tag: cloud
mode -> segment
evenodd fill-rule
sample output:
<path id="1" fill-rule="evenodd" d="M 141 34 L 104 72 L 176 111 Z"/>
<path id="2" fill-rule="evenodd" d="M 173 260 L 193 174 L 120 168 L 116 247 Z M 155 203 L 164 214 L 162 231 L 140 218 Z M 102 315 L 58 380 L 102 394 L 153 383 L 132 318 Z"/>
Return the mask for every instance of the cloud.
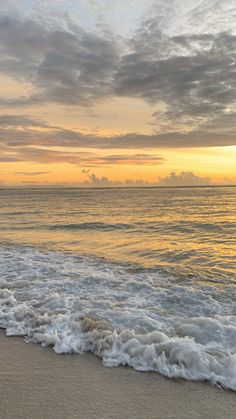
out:
<path id="1" fill-rule="evenodd" d="M 67 161 L 73 163 L 84 156 L 45 151 L 42 147 L 58 146 L 100 149 L 131 149 L 226 146 L 236 144 L 236 35 L 234 21 L 236 6 L 231 0 L 208 0 L 204 1 L 198 0 L 156 0 L 153 6 L 143 19 L 139 17 L 136 31 L 119 37 L 108 28 L 81 23 L 78 17 L 82 9 L 70 1 L 70 13 L 65 13 L 65 2 L 31 2 L 30 12 L 26 12 L 26 2 L 16 2 L 5 0 L 0 6 L 0 71 L 17 80 L 31 84 L 31 91 L 14 98 L 0 98 L 0 107 L 9 109 L 17 107 L 21 113 L 23 107 L 41 106 L 51 102 L 68 107 L 94 107 L 102 101 L 116 97 L 131 97 L 149 103 L 153 108 L 153 121 L 156 131 L 149 135 L 132 132 L 118 136 L 104 136 L 88 135 L 59 127 L 50 127 L 46 122 L 34 120 L 26 115 L 3 115 L 0 119 L 0 132 L 2 161 L 18 161 L 26 157 L 40 161 L 45 157 L 46 161 Z M 126 160 L 119 154 L 109 156 L 102 164 L 108 164 L 109 160 L 120 164 Z M 131 2 L 128 6 L 123 3 L 125 10 L 124 18 L 132 14 Z M 133 155 L 133 161 L 145 164 L 141 153 Z M 92 1 L 96 9 L 100 7 L 98 1 Z M 114 1 L 110 7 L 114 10 L 118 2 Z M 38 128 L 45 128 L 41 133 Z M 32 149 L 36 146 L 42 150 Z M 143 2 L 138 1 L 140 8 Z M 156 110 L 161 105 L 161 110 Z"/>
<path id="2" fill-rule="evenodd" d="M 0 156 L 0 162 L 3 163 L 16 162 L 20 161 L 20 159 L 16 157 L 12 156 L 4 155 L 6 156 Z"/>
<path id="3" fill-rule="evenodd" d="M 131 133 L 122 135 L 104 136 L 92 134 L 86 134 L 73 130 L 65 129 L 47 124 L 47 122 L 31 118 L 26 115 L 4 115 L 0 116 L 0 162 L 12 162 L 29 161 L 43 163 L 69 163 L 77 165 L 91 167 L 95 166 L 116 165 L 155 165 L 164 163 L 164 157 L 155 151 L 162 148 L 203 147 L 229 145 L 235 145 L 235 133 L 230 128 L 234 122 L 233 115 L 229 114 L 224 116 L 224 123 L 228 127 L 225 129 L 222 128 L 223 123 L 219 117 L 217 133 L 209 122 L 208 128 L 208 132 L 204 131 L 189 133 L 180 133 L 176 132 L 163 134 L 143 135 L 139 133 Z M 122 152 L 117 153 L 117 150 L 122 150 Z M 60 150 L 63 146 L 64 151 Z M 225 133 L 227 128 L 227 136 Z M 136 154 L 133 150 L 137 150 Z M 112 152 L 114 149 L 116 153 Z"/>
<path id="4" fill-rule="evenodd" d="M 51 173 L 50 171 L 41 171 L 36 172 L 14 172 L 15 175 L 26 176 L 38 176 L 45 175 Z"/>
<path id="5" fill-rule="evenodd" d="M 211 184 L 212 180 L 208 177 L 200 177 L 194 174 L 193 172 L 189 171 L 185 171 L 178 173 L 174 172 L 170 173 L 170 175 L 164 178 L 160 178 L 158 184 L 160 186 L 167 186 L 165 187 L 172 186 L 202 186 Z"/>
<path id="6" fill-rule="evenodd" d="M 164 38 L 150 25 L 146 33 L 142 33 L 134 42 L 134 47 L 132 52 L 122 58 L 115 80 L 117 95 L 140 98 L 152 104 L 165 103 L 165 111 L 153 114 L 164 131 L 196 131 L 211 121 L 212 122 L 231 109 L 231 113 L 235 113 L 236 83 L 236 66 L 232 64 L 236 59 L 236 36 L 224 33 L 216 35 L 187 35 Z"/>
<path id="7" fill-rule="evenodd" d="M 66 152 L 54 150 L 43 149 L 31 147 L 15 148 L 15 157 L 7 157 L 0 158 L 0 161 L 4 162 L 19 161 L 30 161 L 36 163 L 70 163 L 77 166 L 90 167 L 97 167 L 117 165 L 145 165 L 152 166 L 162 164 L 165 160 L 164 158 L 158 155 L 142 154 L 133 154 L 111 155 L 98 155 L 95 153 L 78 151 Z M 29 172 L 29 176 L 51 173 L 49 172 Z M 27 174 L 27 172 L 17 172 L 17 174 Z"/>
<path id="8" fill-rule="evenodd" d="M 125 154 L 103 156 L 100 158 L 96 155 L 95 161 L 96 165 L 102 164 L 101 165 L 107 164 L 110 165 L 116 164 L 115 165 L 148 165 L 155 165 L 163 163 L 165 160 L 164 158 L 158 155 L 154 155 L 146 154 L 142 153 L 144 154 L 131 154 L 123 155 Z"/>
<path id="9" fill-rule="evenodd" d="M 2 114 L 4 115 L 0 115 L 0 127 L 2 127 L 6 129 L 8 129 L 12 127 L 20 127 L 24 128 L 33 127 L 48 128 L 48 127 L 52 128 L 54 127 L 48 125 L 45 121 L 34 119 L 30 117 L 23 115 L 16 115 Z"/>
<path id="10" fill-rule="evenodd" d="M 163 104 L 164 110 L 153 113 L 160 133 L 188 133 L 195 134 L 199 137 L 205 135 L 205 141 L 208 142 L 207 135 L 209 131 L 218 134 L 219 119 L 221 119 L 221 131 L 226 135 L 235 132 L 236 124 L 236 34 L 234 21 L 236 16 L 236 4 L 230 0 L 223 2 L 216 0 L 197 1 L 175 0 L 166 1 L 162 0 L 157 0 L 154 4 L 149 15 L 143 22 L 130 40 L 130 51 L 121 57 L 118 70 L 115 79 L 115 91 L 117 95 L 142 99 L 152 105 Z M 194 140 L 195 136 L 189 136 L 189 141 Z M 229 127 L 229 113 L 231 117 Z"/>
<path id="11" fill-rule="evenodd" d="M 21 183 L 24 185 L 30 185 L 28 186 L 32 185 L 36 185 L 37 187 L 38 183 L 37 181 L 22 181 Z"/>
<path id="12" fill-rule="evenodd" d="M 52 183 L 45 180 L 42 184 L 38 181 L 23 181 L 16 186 L 30 187 L 45 188 L 49 187 L 62 188 L 74 187 L 77 188 L 103 188 L 142 187 L 149 187 L 153 188 L 158 187 L 187 187 L 210 186 L 216 186 L 216 185 L 211 178 L 199 176 L 193 172 L 189 171 L 176 172 L 172 172 L 166 177 L 157 179 L 156 181 L 147 181 L 143 179 L 136 179 L 114 180 L 109 179 L 107 176 L 99 176 L 90 169 L 82 169 L 81 172 L 87 175 L 87 179 L 81 182 L 62 182 Z M 228 178 L 224 178 L 220 185 L 225 186 L 235 185 L 235 180 Z M 4 187 L 5 182 L 2 182 L 2 186 Z"/>
<path id="13" fill-rule="evenodd" d="M 142 187 L 153 186 L 157 184 L 155 183 L 145 181 L 141 179 L 134 180 L 132 179 L 127 179 L 123 181 L 115 180 L 110 180 L 108 177 L 104 176 L 98 177 L 95 173 L 88 171 L 85 172 L 84 169 L 82 172 L 86 174 L 87 174 L 88 178 L 86 181 L 79 183 L 79 186 L 90 187 Z"/>
<path id="14" fill-rule="evenodd" d="M 144 153 L 124 152 L 117 154 L 107 153 L 107 150 L 124 148 L 140 148 L 139 142 L 135 146 L 135 141 L 131 141 L 131 145 L 123 146 L 125 137 L 104 137 L 93 135 L 87 135 L 71 130 L 65 130 L 55 126 L 51 126 L 44 121 L 36 120 L 26 116 L 14 115 L 2 115 L 0 118 L 0 162 L 7 162 L 30 161 L 38 163 L 70 163 L 76 165 L 85 166 L 126 165 L 156 165 L 164 163 L 165 159 L 160 155 L 154 152 L 150 153 Z M 97 149 L 104 150 L 102 155 Z M 60 146 L 60 151 L 56 148 Z M 65 150 L 61 150 L 62 146 Z M 91 149 L 85 151 L 83 149 Z"/>
<path id="15" fill-rule="evenodd" d="M 107 39 L 100 34 L 89 32 L 78 27 L 73 31 L 69 29 L 59 29 L 51 28 L 38 21 L 31 19 L 26 20 L 8 16 L 0 18 L 0 50 L 1 54 L 0 65 L 1 71 L 19 80 L 23 80 L 32 83 L 34 90 L 31 96 L 22 98 L 4 101 L 6 106 L 35 104 L 48 101 L 73 105 L 77 104 L 88 105 L 111 94 L 112 86 L 112 80 L 118 60 L 118 48 L 114 38 Z"/>
<path id="16" fill-rule="evenodd" d="M 155 182 L 151 182 L 145 181 L 141 179 L 135 180 L 127 179 L 124 181 L 113 181 L 106 177 L 98 177 L 95 173 L 88 171 L 82 171 L 87 174 L 89 180 L 82 183 L 80 185 L 100 187 L 120 187 L 124 186 L 135 187 L 169 187 L 192 186 L 205 186 L 213 184 L 211 178 L 207 177 L 201 177 L 189 171 L 184 171 L 179 173 L 173 172 L 168 176 L 164 178 L 160 178 Z"/>

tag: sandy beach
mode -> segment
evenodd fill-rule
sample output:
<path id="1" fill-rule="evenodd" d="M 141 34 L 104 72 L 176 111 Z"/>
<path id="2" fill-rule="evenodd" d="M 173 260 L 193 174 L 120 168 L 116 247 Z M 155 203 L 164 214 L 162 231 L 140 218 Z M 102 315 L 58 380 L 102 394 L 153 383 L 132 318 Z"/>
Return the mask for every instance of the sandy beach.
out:
<path id="1" fill-rule="evenodd" d="M 0 342 L 1 383 L 0 388 L 1 397 L 0 404 L 1 418 L 8 419 L 33 419 L 41 419 L 45 418 L 56 419 L 70 419 L 74 418 L 83 419 L 100 419 L 125 418 L 134 419 L 155 418 L 181 419 L 202 418 L 206 419 L 221 418 L 235 419 L 236 403 L 236 393 L 214 387 L 206 383 L 197 383 L 180 380 L 169 380 L 157 374 L 136 372 L 130 368 L 106 368 L 102 366 L 101 361 L 92 355 L 56 355 L 51 348 L 43 348 L 39 345 L 25 343 L 22 338 L 8 337 L 1 330 Z"/>

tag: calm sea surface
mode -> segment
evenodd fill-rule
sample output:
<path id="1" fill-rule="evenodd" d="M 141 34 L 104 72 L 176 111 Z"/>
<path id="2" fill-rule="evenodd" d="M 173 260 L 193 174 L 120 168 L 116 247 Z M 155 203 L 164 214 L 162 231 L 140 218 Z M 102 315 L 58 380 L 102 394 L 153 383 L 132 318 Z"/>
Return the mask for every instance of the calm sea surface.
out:
<path id="1" fill-rule="evenodd" d="M 59 353 L 92 351 L 103 359 L 106 366 L 129 365 L 139 370 L 153 370 L 170 377 L 181 377 L 193 380 L 208 380 L 236 391 L 236 188 L 212 188 L 151 189 L 115 189 L 7 190 L 0 190 L 0 326 L 6 329 L 8 335 L 21 335 L 32 341 L 52 346 Z"/>

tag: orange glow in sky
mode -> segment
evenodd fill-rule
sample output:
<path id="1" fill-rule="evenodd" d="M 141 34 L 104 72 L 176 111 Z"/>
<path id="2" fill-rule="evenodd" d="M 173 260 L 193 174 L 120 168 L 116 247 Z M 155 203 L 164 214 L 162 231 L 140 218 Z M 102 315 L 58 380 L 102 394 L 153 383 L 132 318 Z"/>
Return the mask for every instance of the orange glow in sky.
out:
<path id="1" fill-rule="evenodd" d="M 119 11 L 112 0 L 107 10 L 102 9 L 95 0 L 96 6 L 82 6 L 71 0 L 69 10 L 66 2 L 45 1 L 42 8 L 39 1 L 29 4 L 26 0 L 22 0 L 20 9 L 9 0 L 0 5 L 0 14 L 6 18 L 5 23 L 0 23 L 0 85 L 0 187 L 57 186 L 97 186 L 150 185 L 169 185 L 171 181 L 190 184 L 236 184 L 236 87 L 232 80 L 235 75 L 234 24 L 225 11 L 221 9 L 221 18 L 216 13 L 207 19 L 196 18 L 195 9 L 202 1 L 189 2 L 179 1 L 180 8 L 173 9 L 173 17 L 169 20 L 167 7 L 161 14 L 159 1 L 137 2 L 134 10 L 121 0 Z"/>

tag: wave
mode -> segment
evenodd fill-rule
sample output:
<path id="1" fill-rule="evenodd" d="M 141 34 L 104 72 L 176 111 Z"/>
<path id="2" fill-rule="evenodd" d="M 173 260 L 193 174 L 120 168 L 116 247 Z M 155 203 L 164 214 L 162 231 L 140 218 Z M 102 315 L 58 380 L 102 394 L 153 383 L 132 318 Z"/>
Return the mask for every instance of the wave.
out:
<path id="1" fill-rule="evenodd" d="M 56 353 L 81 353 L 90 351 L 100 357 L 106 366 L 128 365 L 140 371 L 155 371 L 168 377 L 175 378 L 180 377 L 189 380 L 205 380 L 236 391 L 236 291 L 234 286 L 209 286 L 201 287 L 190 283 L 183 285 L 176 285 L 176 278 L 162 274 L 156 270 L 140 269 L 110 263 L 89 257 L 67 254 L 60 252 L 45 252 L 23 247 L 9 247 L 0 249 L 0 327 L 6 329 L 6 335 L 22 335 L 28 341 L 39 343 L 45 346 L 52 346 Z"/>
<path id="2" fill-rule="evenodd" d="M 96 230 L 107 231 L 123 229 L 127 229 L 132 228 L 132 224 L 120 223 L 115 223 L 95 222 L 83 222 L 81 223 L 76 223 L 60 224 L 56 224 L 50 225 L 46 227 L 50 230 L 71 230 L 69 231 L 78 230 Z"/>

